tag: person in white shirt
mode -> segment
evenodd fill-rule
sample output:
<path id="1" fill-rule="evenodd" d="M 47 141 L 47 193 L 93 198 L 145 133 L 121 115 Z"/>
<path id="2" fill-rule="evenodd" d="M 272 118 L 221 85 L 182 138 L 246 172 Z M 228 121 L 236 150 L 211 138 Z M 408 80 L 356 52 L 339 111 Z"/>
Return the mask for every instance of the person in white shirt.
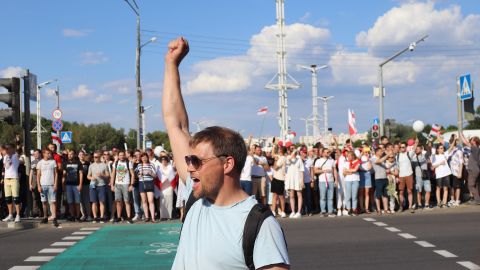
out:
<path id="1" fill-rule="evenodd" d="M 333 210 L 333 196 L 334 188 L 338 183 L 338 175 L 335 166 L 335 161 L 330 157 L 331 151 L 326 148 L 322 150 L 322 157 L 316 160 L 314 167 L 314 173 L 318 175 L 319 186 L 320 192 L 320 202 L 321 214 L 325 216 L 334 217 Z M 328 215 L 327 212 L 327 205 L 328 207 Z"/>
<path id="2" fill-rule="evenodd" d="M 111 177 L 110 184 L 112 192 L 115 194 L 116 210 L 117 218 L 114 217 L 114 222 L 119 221 L 122 216 L 122 212 L 123 204 L 125 204 L 125 208 L 127 217 L 127 222 L 132 224 L 131 207 L 129 193 L 133 191 L 133 187 L 135 180 L 134 174 L 134 170 L 132 162 L 127 159 L 126 160 L 125 151 L 121 150 L 118 153 L 118 160 L 114 162 Z"/>
<path id="3" fill-rule="evenodd" d="M 459 143 L 454 134 L 452 137 L 449 142 L 450 146 L 447 152 L 448 159 L 448 163 L 452 173 L 451 178 L 451 187 L 450 196 L 451 200 L 449 201 L 448 206 L 460 206 L 460 195 L 462 183 L 463 161 L 463 151 L 457 147 Z"/>
<path id="4" fill-rule="evenodd" d="M 399 167 L 399 184 L 398 186 L 399 190 L 399 194 L 400 208 L 403 212 L 404 208 L 404 192 L 406 187 L 408 194 L 408 209 L 413 213 L 416 211 L 413 207 L 413 190 L 414 182 L 412 164 L 412 160 L 411 158 L 414 154 L 413 150 L 411 151 L 407 151 L 407 147 L 405 142 L 401 142 L 399 152 L 397 155 L 397 163 Z M 414 145 L 411 149 L 415 149 L 418 142 L 418 138 L 417 138 Z"/>
<path id="5" fill-rule="evenodd" d="M 347 161 L 344 165 L 343 173 L 345 177 L 345 191 L 346 209 L 349 215 L 358 215 L 358 211 L 357 207 L 358 203 L 358 198 L 357 200 L 360 179 L 359 172 L 358 172 L 361 162 L 353 151 L 349 151 L 347 154 Z"/>
<path id="6" fill-rule="evenodd" d="M 278 152 L 279 150 L 278 156 L 276 153 L 276 147 L 274 146 L 272 153 L 273 157 L 274 155 L 275 162 L 273 166 L 273 178 L 271 184 L 271 193 L 273 194 L 271 207 L 274 214 L 276 214 L 277 204 L 277 198 L 280 202 L 280 212 L 278 213 L 282 218 L 286 218 L 285 209 L 285 186 L 286 164 L 286 156 L 285 158 L 286 148 L 284 147 L 279 147 Z"/>
<path id="7" fill-rule="evenodd" d="M 159 206 L 160 218 L 169 220 L 172 218 L 173 202 L 173 193 L 174 191 L 171 183 L 174 179 L 176 175 L 174 168 L 170 163 L 167 156 L 160 156 L 160 165 L 157 171 L 157 174 L 161 182 L 161 191 L 159 201 Z"/>
<path id="8" fill-rule="evenodd" d="M 435 171 L 436 179 L 436 192 L 437 206 L 441 208 L 445 207 L 447 203 L 448 195 L 448 190 L 450 186 L 450 179 L 451 171 L 447 161 L 448 159 L 445 153 L 445 146 L 441 144 L 436 147 L 436 153 L 432 155 L 432 167 Z M 443 197 L 441 197 L 441 192 L 443 189 Z"/>
<path id="9" fill-rule="evenodd" d="M 267 191 L 266 193 L 267 182 L 265 168 L 266 165 L 268 165 L 265 156 L 262 155 L 262 148 L 258 145 L 253 145 L 254 152 L 253 159 L 254 163 L 252 167 L 251 173 L 252 185 L 252 195 L 255 195 L 263 204 L 267 204 L 266 197 Z"/>
<path id="10" fill-rule="evenodd" d="M 50 203 L 51 220 L 52 220 L 54 225 L 57 226 L 56 211 L 56 193 L 58 186 L 58 178 L 57 165 L 56 161 L 52 159 L 52 152 L 48 149 L 43 149 L 43 159 L 37 163 L 37 184 L 43 206 L 44 219 L 43 219 L 42 223 L 47 223 L 48 221 L 47 217 L 48 211 L 48 203 Z"/>
<path id="11" fill-rule="evenodd" d="M 9 215 L 2 221 L 6 222 L 13 221 L 20 222 L 20 212 L 21 206 L 19 190 L 20 192 L 20 185 L 19 181 L 18 168 L 20 164 L 20 161 L 13 145 L 7 144 L 5 147 L 6 154 L 3 159 L 5 173 L 4 178 L 4 183 L 5 201 L 7 205 Z M 13 219 L 13 203 L 15 203 L 16 215 L 15 219 Z"/>
<path id="12" fill-rule="evenodd" d="M 252 168 L 254 164 L 254 160 L 250 149 L 249 154 L 246 158 L 245 164 L 242 170 L 242 172 L 240 178 L 241 187 L 247 194 L 252 195 Z"/>
<path id="13" fill-rule="evenodd" d="M 285 189 L 289 191 L 290 202 L 291 210 L 290 218 L 301 218 L 301 212 L 303 203 L 303 199 L 302 192 L 304 185 L 303 176 L 304 178 L 304 165 L 302 160 L 298 154 L 298 150 L 293 150 L 288 159 L 290 165 L 287 172 L 285 182 Z M 297 208 L 295 202 L 295 194 L 297 197 Z"/>

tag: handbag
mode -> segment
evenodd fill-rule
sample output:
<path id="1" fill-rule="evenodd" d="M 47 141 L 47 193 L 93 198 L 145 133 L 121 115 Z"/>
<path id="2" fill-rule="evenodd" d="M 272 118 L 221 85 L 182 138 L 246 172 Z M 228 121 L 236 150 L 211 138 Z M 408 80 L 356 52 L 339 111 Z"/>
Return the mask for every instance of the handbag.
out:
<path id="1" fill-rule="evenodd" d="M 430 179 L 428 170 L 421 169 L 421 174 L 422 180 L 426 180 Z M 418 155 L 416 155 L 417 162 L 419 167 L 421 168 L 421 166 L 420 162 L 418 158 Z"/>

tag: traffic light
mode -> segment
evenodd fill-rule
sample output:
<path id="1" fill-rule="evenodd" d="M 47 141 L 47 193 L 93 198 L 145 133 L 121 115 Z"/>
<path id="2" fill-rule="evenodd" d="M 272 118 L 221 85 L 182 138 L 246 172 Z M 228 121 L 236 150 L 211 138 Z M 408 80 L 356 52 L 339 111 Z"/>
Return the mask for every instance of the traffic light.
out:
<path id="1" fill-rule="evenodd" d="M 379 137 L 379 125 L 376 123 L 374 123 L 372 127 L 372 132 L 371 130 L 372 138 L 375 139 L 379 139 L 380 135 Z"/>
<path id="2" fill-rule="evenodd" d="M 15 77 L 10 78 L 0 78 L 0 87 L 6 88 L 9 92 L 7 93 L 0 94 L 0 101 L 8 105 L 9 109 L 0 109 L 0 119 L 10 124 L 20 124 L 21 115 L 20 94 L 20 79 Z"/>

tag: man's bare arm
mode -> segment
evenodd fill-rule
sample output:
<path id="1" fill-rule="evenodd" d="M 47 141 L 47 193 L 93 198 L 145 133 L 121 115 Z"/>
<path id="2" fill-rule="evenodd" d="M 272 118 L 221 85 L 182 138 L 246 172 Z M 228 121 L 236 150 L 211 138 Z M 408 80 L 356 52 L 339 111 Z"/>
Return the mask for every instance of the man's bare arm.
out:
<path id="1" fill-rule="evenodd" d="M 168 46 L 168 51 L 165 57 L 165 63 L 164 84 L 162 101 L 163 117 L 165 125 L 169 138 L 177 170 L 182 181 L 186 181 L 188 175 L 187 166 L 183 157 L 189 154 L 189 141 L 190 137 L 188 116 L 186 110 L 180 87 L 180 77 L 178 68 L 181 61 L 188 53 L 189 49 L 188 42 L 182 38 L 179 38 L 170 42 Z"/>

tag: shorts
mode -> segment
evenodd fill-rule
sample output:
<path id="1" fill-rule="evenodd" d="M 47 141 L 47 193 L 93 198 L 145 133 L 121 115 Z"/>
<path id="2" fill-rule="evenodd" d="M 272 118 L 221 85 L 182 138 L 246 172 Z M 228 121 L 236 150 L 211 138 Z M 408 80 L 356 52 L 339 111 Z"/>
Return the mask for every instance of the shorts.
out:
<path id="1" fill-rule="evenodd" d="M 115 189 L 115 201 L 120 201 L 129 202 L 129 193 L 128 188 L 129 190 L 129 184 L 115 184 L 114 191 Z"/>
<path id="2" fill-rule="evenodd" d="M 453 175 L 451 175 L 450 180 L 450 186 L 453 188 L 458 189 L 456 188 L 461 188 L 462 183 L 462 179 L 460 177 L 460 179 Z"/>
<path id="3" fill-rule="evenodd" d="M 107 186 L 105 185 L 103 186 L 97 186 L 94 188 L 90 187 L 89 192 L 90 198 L 90 202 L 92 203 L 96 203 L 100 202 L 104 203 L 106 199 L 106 192 Z"/>
<path id="4" fill-rule="evenodd" d="M 56 193 L 54 190 L 54 189 L 53 185 L 42 185 L 41 188 L 42 188 L 42 192 L 40 193 L 41 201 L 42 202 L 47 202 L 51 203 L 56 202 Z"/>
<path id="5" fill-rule="evenodd" d="M 403 191 L 405 189 L 405 185 L 409 191 L 413 189 L 413 175 L 411 175 L 409 176 L 403 177 L 399 177 L 399 184 L 398 186 L 400 191 Z"/>
<path id="6" fill-rule="evenodd" d="M 66 185 L 66 189 L 67 201 L 68 204 L 73 204 L 71 203 L 79 204 L 80 202 L 80 192 L 77 185 Z"/>
<path id="7" fill-rule="evenodd" d="M 375 196 L 378 200 L 379 199 L 383 197 L 388 197 L 387 187 L 388 185 L 388 179 L 384 178 L 386 179 L 375 179 Z"/>
<path id="8" fill-rule="evenodd" d="M 367 172 L 364 171 L 359 173 L 360 177 L 359 189 L 360 188 L 371 188 L 372 186 L 372 179 L 371 174 L 368 170 Z"/>
<path id="9" fill-rule="evenodd" d="M 252 195 L 254 195 L 256 196 L 262 192 L 260 192 L 262 177 L 251 176 L 252 188 Z"/>
<path id="10" fill-rule="evenodd" d="M 20 190 L 19 179 L 17 178 L 5 178 L 4 183 L 5 198 L 6 197 L 14 197 L 18 198 L 19 196 L 19 188 Z"/>
<path id="11" fill-rule="evenodd" d="M 422 179 L 421 176 L 420 177 L 416 177 L 416 191 L 420 193 L 423 191 L 427 192 L 431 192 L 431 183 L 429 179 Z"/>
<path id="12" fill-rule="evenodd" d="M 439 188 L 446 187 L 450 187 L 450 176 L 451 175 L 439 178 L 436 179 L 436 186 Z"/>
<path id="13" fill-rule="evenodd" d="M 260 196 L 262 197 L 266 197 L 268 192 L 267 189 L 267 179 L 266 177 L 262 177 L 261 179 L 260 186 Z"/>
<path id="14" fill-rule="evenodd" d="M 273 180 L 271 183 L 271 192 L 278 195 L 284 195 L 285 189 L 285 182 L 277 179 L 273 178 Z"/>
<path id="15" fill-rule="evenodd" d="M 139 192 L 142 193 L 150 192 L 154 192 L 154 184 L 153 180 L 151 181 L 139 181 Z"/>

